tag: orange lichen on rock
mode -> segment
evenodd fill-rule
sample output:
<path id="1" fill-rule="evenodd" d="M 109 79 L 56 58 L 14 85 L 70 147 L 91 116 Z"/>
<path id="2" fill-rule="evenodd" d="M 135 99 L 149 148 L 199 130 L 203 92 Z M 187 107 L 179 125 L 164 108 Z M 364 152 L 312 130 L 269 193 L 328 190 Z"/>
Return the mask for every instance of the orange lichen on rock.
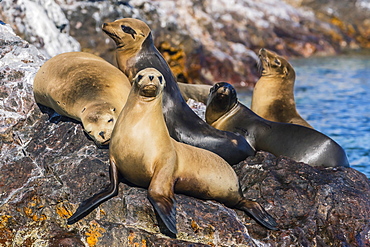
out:
<path id="1" fill-rule="evenodd" d="M 56 212 L 61 218 L 65 218 L 65 219 L 70 217 L 71 215 L 72 217 L 72 213 L 71 210 L 68 209 L 64 204 L 65 203 L 61 203 L 56 206 Z"/>
<path id="2" fill-rule="evenodd" d="M 97 243 L 99 239 L 102 235 L 102 233 L 106 232 L 106 230 L 100 226 L 97 222 L 93 222 L 91 223 L 89 228 L 85 234 L 87 236 L 86 240 L 89 246 L 96 246 Z"/>
<path id="3" fill-rule="evenodd" d="M 193 229 L 194 233 L 196 233 L 200 230 L 200 226 L 195 222 L 197 221 L 192 220 L 191 223 L 191 228 Z"/>
<path id="4" fill-rule="evenodd" d="M 135 238 L 137 237 L 135 233 L 131 231 L 130 232 L 128 238 L 129 242 L 129 246 L 134 247 L 147 247 L 147 244 L 145 239 L 142 239 L 141 241 Z"/>
<path id="5" fill-rule="evenodd" d="M 1 215 L 0 218 L 0 246 L 9 246 L 12 242 L 12 240 L 14 236 L 13 232 L 9 229 L 9 219 L 13 216 L 5 215 Z"/>
<path id="6" fill-rule="evenodd" d="M 35 196 L 33 197 L 32 197 L 30 202 L 27 203 L 27 207 L 24 207 L 23 210 L 24 214 L 28 217 L 32 219 L 34 221 L 43 221 L 47 219 L 47 215 L 38 213 L 40 209 L 44 207 L 44 205 L 41 205 L 41 199 Z"/>
<path id="7" fill-rule="evenodd" d="M 175 76 L 177 80 L 177 81 L 184 82 L 189 82 L 189 79 L 188 74 L 186 68 L 186 54 L 184 50 L 182 48 L 178 47 L 172 47 L 170 43 L 165 41 L 159 45 L 158 49 L 161 53 L 169 65 L 171 70 Z"/>

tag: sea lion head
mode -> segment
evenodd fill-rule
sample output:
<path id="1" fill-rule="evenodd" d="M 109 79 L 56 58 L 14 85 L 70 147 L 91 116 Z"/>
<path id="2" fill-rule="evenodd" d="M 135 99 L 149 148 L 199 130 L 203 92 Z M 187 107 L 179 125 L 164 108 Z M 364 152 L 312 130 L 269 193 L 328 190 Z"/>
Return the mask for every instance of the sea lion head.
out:
<path id="1" fill-rule="evenodd" d="M 236 92 L 233 86 L 228 83 L 224 82 L 219 82 L 214 85 L 210 90 L 207 102 L 206 114 L 206 122 L 210 124 L 217 120 L 223 115 L 234 107 L 238 100 Z"/>
<path id="2" fill-rule="evenodd" d="M 153 99 L 157 97 L 157 96 L 161 94 L 165 86 L 165 81 L 163 76 L 157 69 L 153 68 L 146 68 L 138 72 L 133 80 L 133 85 L 134 89 L 139 95 L 147 100 Z"/>
<path id="3" fill-rule="evenodd" d="M 292 78 L 295 79 L 295 73 L 293 68 L 287 60 L 281 56 L 280 56 L 275 53 L 264 48 L 262 48 L 261 50 L 260 48 L 258 55 L 260 60 L 259 61 L 258 65 L 262 76 L 269 76 L 285 78 L 290 79 Z"/>
<path id="4" fill-rule="evenodd" d="M 95 104 L 87 106 L 82 110 L 81 119 L 84 127 L 84 131 L 91 137 L 98 146 L 107 145 L 110 140 L 112 131 L 114 126 L 117 119 L 117 114 L 116 109 L 110 105 L 106 103 L 107 104 Z"/>
<path id="5" fill-rule="evenodd" d="M 137 19 L 131 18 L 124 18 L 111 22 L 102 24 L 102 30 L 111 38 L 116 42 L 117 48 L 121 48 L 128 49 L 135 47 L 139 47 L 150 34 L 150 29 L 148 25 L 142 21 Z"/>

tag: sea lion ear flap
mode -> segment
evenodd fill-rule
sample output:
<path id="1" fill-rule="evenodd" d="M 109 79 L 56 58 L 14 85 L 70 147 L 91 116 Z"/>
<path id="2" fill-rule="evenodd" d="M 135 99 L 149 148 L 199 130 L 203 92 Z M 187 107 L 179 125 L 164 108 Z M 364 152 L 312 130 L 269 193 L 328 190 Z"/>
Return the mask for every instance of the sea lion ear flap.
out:
<path id="1" fill-rule="evenodd" d="M 283 72 L 286 77 L 289 73 L 289 71 L 288 67 L 284 66 L 283 71 Z"/>

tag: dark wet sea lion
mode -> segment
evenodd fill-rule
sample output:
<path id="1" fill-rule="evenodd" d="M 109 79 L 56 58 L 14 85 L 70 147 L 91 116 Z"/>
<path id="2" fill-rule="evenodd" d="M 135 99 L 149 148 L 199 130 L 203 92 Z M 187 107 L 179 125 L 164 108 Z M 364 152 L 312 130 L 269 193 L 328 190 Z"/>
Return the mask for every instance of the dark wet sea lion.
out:
<path id="1" fill-rule="evenodd" d="M 257 82 L 253 91 L 251 110 L 261 117 L 271 121 L 296 124 L 312 128 L 310 124 L 300 116 L 297 110 L 294 95 L 295 71 L 289 62 L 284 58 L 269 50 L 262 48 L 259 52 L 259 66 L 261 70 L 261 77 Z"/>
<path id="2" fill-rule="evenodd" d="M 103 145 L 108 144 L 115 123 L 122 108 L 126 101 L 131 88 L 130 82 L 124 73 L 103 59 L 90 53 L 80 52 L 70 52 L 60 54 L 50 59 L 42 65 L 35 77 L 33 85 L 34 96 L 37 103 L 51 108 L 60 115 L 66 116 L 82 122 L 84 129 L 89 136 L 94 140 L 97 145 Z"/>
<path id="3" fill-rule="evenodd" d="M 110 146 L 110 172 L 111 186 L 107 189 L 82 203 L 73 216 L 67 220 L 70 225 L 83 217 L 102 202 L 118 194 L 118 172 L 128 181 L 138 186 L 148 188 L 148 199 L 166 226 L 173 234 L 177 234 L 176 221 L 176 210 L 174 192 L 181 193 L 204 199 L 213 199 L 223 203 L 227 206 L 242 210 L 253 217 L 257 222 L 269 229 L 276 230 L 277 225 L 274 219 L 256 202 L 245 199 L 242 194 L 236 174 L 229 164 L 218 155 L 210 151 L 178 142 L 171 138 L 167 129 L 162 111 L 162 97 L 166 82 L 160 72 L 153 68 L 146 68 L 138 73 L 134 80 L 128 100 L 120 115 L 113 131 Z"/>
<path id="4" fill-rule="evenodd" d="M 346 167 L 350 166 L 345 152 L 342 147 L 329 137 L 311 128 L 293 124 L 274 122 L 266 120 L 260 117 L 238 101 L 235 89 L 228 83 L 223 82 L 215 84 L 211 90 L 207 104 L 206 113 L 206 121 L 214 127 L 220 129 L 239 133 L 243 135 L 252 147 L 256 150 L 260 150 L 267 151 L 277 156 L 282 155 L 287 156 L 298 162 L 303 162 L 313 166 L 336 167 L 342 166 Z"/>
<path id="5" fill-rule="evenodd" d="M 131 80 L 136 73 L 141 70 L 150 67 L 154 67 L 162 73 L 167 83 L 163 97 L 163 111 L 166 123 L 170 134 L 175 140 L 212 151 L 222 157 L 230 164 L 236 164 L 243 160 L 249 156 L 254 155 L 254 151 L 248 144 L 242 136 L 229 132 L 217 130 L 206 123 L 195 114 L 186 103 L 181 95 L 176 80 L 167 63 L 154 45 L 150 28 L 143 22 L 139 20 L 130 18 L 125 18 L 109 23 L 104 23 L 102 28 L 115 42 L 117 46 L 116 51 L 117 62 L 119 67 Z"/>

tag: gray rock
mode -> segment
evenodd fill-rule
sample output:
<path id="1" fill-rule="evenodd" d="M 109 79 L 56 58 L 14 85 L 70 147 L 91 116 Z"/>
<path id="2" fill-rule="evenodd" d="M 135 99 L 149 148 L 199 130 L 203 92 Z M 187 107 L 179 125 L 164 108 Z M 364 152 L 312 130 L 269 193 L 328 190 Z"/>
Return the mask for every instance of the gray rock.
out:
<path id="1" fill-rule="evenodd" d="M 152 28 L 157 46 L 161 52 L 168 53 L 167 59 L 179 81 L 213 84 L 215 82 L 226 81 L 237 86 L 252 86 L 259 76 L 256 65 L 257 57 L 255 52 L 264 47 L 286 56 L 310 56 L 314 54 L 332 55 L 344 50 L 370 46 L 367 32 L 369 25 L 367 19 L 368 7 L 364 1 L 344 0 L 339 4 L 335 1 L 315 1 L 277 0 L 248 1 L 236 0 L 231 5 L 229 0 L 205 1 L 196 0 L 188 1 L 157 1 L 137 0 L 125 1 L 31 0 L 16 1 L 4 0 L 4 4 L 0 5 L 0 16 L 14 27 L 20 35 L 50 56 L 63 52 L 81 49 L 75 40 L 79 42 L 82 50 L 99 55 L 114 64 L 114 44 L 101 30 L 102 23 L 125 17 L 141 18 Z M 352 11 L 347 11 L 350 5 Z"/>
<path id="2" fill-rule="evenodd" d="M 4 0 L 0 6 L 0 14 L 5 22 L 9 23 L 13 28 L 27 40 L 34 45 L 47 57 L 52 57 L 60 53 L 80 50 L 80 45 L 78 41 L 69 35 L 70 26 L 68 21 L 60 6 L 53 0 L 24 0 L 20 1 Z"/>
<path id="3" fill-rule="evenodd" d="M 362 173 L 350 168 L 324 169 L 316 168 L 281 157 L 277 158 L 270 154 L 261 152 L 234 167 L 240 179 L 244 195 L 259 202 L 277 219 L 281 231 L 269 231 L 259 225 L 241 211 L 228 208 L 214 201 L 205 201 L 182 195 L 176 195 L 178 234 L 177 238 L 170 238 L 146 197 L 147 190 L 121 183 L 119 195 L 104 203 L 82 220 L 71 226 L 66 225 L 66 220 L 76 209 L 80 202 L 96 193 L 108 185 L 108 149 L 98 149 L 85 135 L 80 124 L 63 118 L 58 122 L 49 120 L 48 115 L 42 113 L 34 101 L 32 93 L 32 78 L 45 59 L 37 49 L 14 34 L 8 26 L 0 25 L 1 36 L 0 43 L 0 103 L 1 120 L 0 139 L 1 143 L 0 180 L 0 244 L 4 246 L 313 246 L 368 246 L 370 230 L 370 182 Z"/>

